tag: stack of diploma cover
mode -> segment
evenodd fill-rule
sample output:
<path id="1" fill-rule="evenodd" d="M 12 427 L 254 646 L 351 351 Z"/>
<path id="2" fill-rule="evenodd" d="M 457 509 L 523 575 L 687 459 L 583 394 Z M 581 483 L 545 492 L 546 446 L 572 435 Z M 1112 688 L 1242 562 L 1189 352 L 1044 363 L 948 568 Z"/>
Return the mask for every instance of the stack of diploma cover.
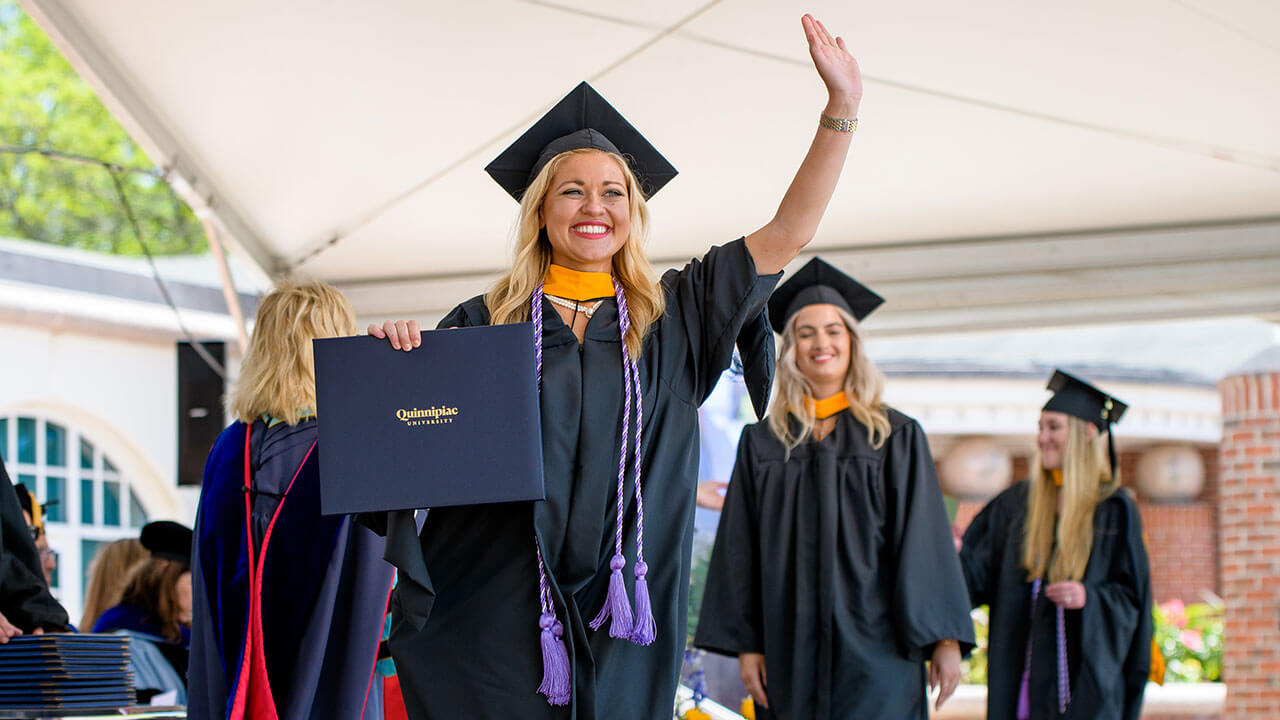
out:
<path id="1" fill-rule="evenodd" d="M 104 634 L 47 634 L 17 636 L 0 646 L 0 713 L 21 710 L 61 713 L 68 710 L 112 709 L 133 705 L 135 701 L 132 673 L 129 668 L 128 638 L 120 635 Z"/>
<path id="2" fill-rule="evenodd" d="M 544 499 L 538 392 L 531 323 L 422 332 L 422 345 L 408 352 L 393 349 L 388 341 L 368 336 L 315 340 L 313 345 L 316 374 L 319 464 L 322 513 L 337 514 L 536 500 Z"/>

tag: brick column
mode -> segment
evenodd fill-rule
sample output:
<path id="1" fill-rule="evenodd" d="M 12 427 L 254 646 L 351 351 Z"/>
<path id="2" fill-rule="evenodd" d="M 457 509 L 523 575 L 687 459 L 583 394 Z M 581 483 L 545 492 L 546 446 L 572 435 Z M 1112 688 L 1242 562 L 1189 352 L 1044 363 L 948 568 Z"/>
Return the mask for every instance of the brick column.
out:
<path id="1" fill-rule="evenodd" d="M 1223 436 L 1220 451 L 1219 522 L 1222 588 L 1226 606 L 1223 678 L 1228 688 L 1224 719 L 1280 718 L 1280 348 L 1274 348 L 1257 357 L 1219 383 L 1223 404 Z"/>

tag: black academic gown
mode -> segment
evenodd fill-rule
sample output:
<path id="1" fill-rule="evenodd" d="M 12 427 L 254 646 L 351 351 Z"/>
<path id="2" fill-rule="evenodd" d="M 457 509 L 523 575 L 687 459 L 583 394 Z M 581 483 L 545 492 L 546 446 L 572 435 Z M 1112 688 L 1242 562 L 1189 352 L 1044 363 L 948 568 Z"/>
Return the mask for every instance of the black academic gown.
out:
<path id="1" fill-rule="evenodd" d="M 0 612 L 11 623 L 28 633 L 38 628 L 54 631 L 66 630 L 69 626 L 69 619 L 65 610 L 52 595 L 43 575 L 42 566 L 15 489 L 0 457 Z"/>
<path id="2" fill-rule="evenodd" d="M 766 421 L 744 428 L 717 532 L 695 639 L 698 647 L 732 656 L 748 652 L 765 654 L 769 710 L 757 706 L 757 718 L 892 720 L 927 717 L 925 661 L 938 640 L 956 638 L 967 651 L 974 639 L 964 584 L 925 433 L 913 419 L 890 409 L 891 434 L 879 450 L 869 445 L 866 428 L 847 412 L 839 413 L 833 430 L 820 442 L 806 440 L 787 454 Z"/>
<path id="3" fill-rule="evenodd" d="M 639 364 L 643 401 L 643 478 L 646 564 L 657 637 L 651 646 L 639 646 L 586 627 L 604 604 L 614 551 L 616 486 L 622 412 L 622 376 L 616 301 L 606 298 L 587 324 L 582 345 L 545 300 L 541 410 L 546 501 L 431 509 L 419 537 L 410 512 L 389 514 L 387 558 L 400 568 L 390 641 L 410 718 L 489 720 L 544 718 L 667 720 L 671 715 L 685 638 L 698 448 L 698 408 L 728 365 L 741 326 L 761 312 L 779 275 L 760 277 L 742 240 L 711 249 L 704 258 L 662 276 L 665 312 L 646 337 Z M 573 697 L 569 706 L 552 708 L 537 691 L 542 674 L 535 537 L 540 540 L 573 669 Z M 624 552 L 628 563 L 623 572 L 630 602 L 634 602 L 633 568 L 636 555 L 634 478 L 628 470 L 625 495 Z M 460 305 L 441 321 L 440 327 L 486 325 L 490 320 L 482 298 L 476 297 Z"/>
<path id="4" fill-rule="evenodd" d="M 1095 512 L 1093 545 L 1082 583 L 1086 589 L 1086 604 L 1082 609 L 1065 611 L 1065 627 L 1071 698 L 1065 716 L 1058 713 L 1056 607 L 1041 594 L 1032 621 L 1031 586 L 1020 561 L 1028 485 L 1022 481 L 995 497 L 970 524 L 964 536 L 961 558 L 973 605 L 990 604 L 988 667 L 988 720 L 1014 720 L 1025 661 L 1029 626 L 1034 630 L 1030 682 L 1031 718 L 1035 720 L 1061 717 L 1084 720 L 1138 720 L 1148 675 L 1153 627 L 1149 570 L 1138 509 L 1128 492 L 1120 489 L 1098 504 Z"/>

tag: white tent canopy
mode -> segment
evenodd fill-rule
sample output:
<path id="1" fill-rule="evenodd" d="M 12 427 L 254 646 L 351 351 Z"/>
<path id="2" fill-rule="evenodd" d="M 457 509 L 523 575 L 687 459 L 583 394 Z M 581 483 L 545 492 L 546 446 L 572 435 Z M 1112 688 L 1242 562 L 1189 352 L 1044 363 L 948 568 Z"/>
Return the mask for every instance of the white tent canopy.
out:
<path id="1" fill-rule="evenodd" d="M 269 273 L 293 271 L 335 282 L 347 292 L 362 315 L 430 318 L 484 287 L 507 262 L 515 205 L 481 169 L 525 127 L 578 82 L 586 78 L 662 150 L 682 173 L 654 200 L 650 255 L 661 264 L 680 262 L 766 223 L 808 145 L 825 95 L 810 65 L 796 7 L 763 0 L 671 0 L 581 7 L 541 0 L 324 2 L 21 0 L 190 202 Z M 860 128 L 837 194 L 811 249 L 855 274 L 890 299 L 874 329 L 901 333 L 1130 319 L 1255 314 L 1277 318 L 1280 294 L 1280 5 L 1259 0 L 1147 0 L 1061 4 L 991 0 L 882 3 L 822 0 L 805 7 L 845 37 L 866 74 Z"/>

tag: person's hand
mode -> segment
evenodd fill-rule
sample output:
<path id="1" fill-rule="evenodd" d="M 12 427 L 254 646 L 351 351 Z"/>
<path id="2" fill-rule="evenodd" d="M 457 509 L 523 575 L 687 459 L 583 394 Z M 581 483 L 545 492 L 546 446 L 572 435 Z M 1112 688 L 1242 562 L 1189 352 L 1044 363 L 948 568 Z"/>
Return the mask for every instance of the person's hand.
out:
<path id="1" fill-rule="evenodd" d="M 380 327 L 375 324 L 370 324 L 367 331 L 369 335 L 382 339 L 388 339 L 394 349 L 407 351 L 420 346 L 421 342 L 421 332 L 419 324 L 416 320 L 402 321 L 387 321 Z"/>
<path id="2" fill-rule="evenodd" d="M 1045 589 L 1045 594 L 1048 599 L 1064 608 L 1075 610 L 1083 608 L 1086 603 L 1087 595 L 1084 585 L 1077 581 L 1063 581 L 1048 585 Z"/>
<path id="3" fill-rule="evenodd" d="M 947 639 L 936 642 L 932 655 L 929 670 L 929 682 L 930 692 L 940 687 L 935 709 L 940 709 L 945 701 L 951 697 L 960 681 L 961 675 L 961 654 L 957 640 Z"/>
<path id="4" fill-rule="evenodd" d="M 697 483 L 696 504 L 700 507 L 717 511 L 722 510 L 724 502 L 724 497 L 723 493 L 728 485 L 727 483 L 712 481 L 702 481 Z"/>
<path id="5" fill-rule="evenodd" d="M 862 94 L 862 79 L 857 62 L 847 50 L 843 38 L 833 36 L 822 23 L 811 15 L 807 14 L 802 17 L 802 23 L 808 43 L 810 54 L 816 68 L 829 93 L 828 113 L 839 119 L 855 119 Z"/>
<path id="6" fill-rule="evenodd" d="M 6 644 L 10 638 L 24 634 L 22 630 L 8 621 L 4 615 L 0 613 L 0 644 Z"/>
<path id="7" fill-rule="evenodd" d="M 767 682 L 764 655 L 759 653 L 741 653 L 739 656 L 740 676 L 744 685 L 750 694 L 755 704 L 765 708 L 769 708 L 766 694 Z"/>

